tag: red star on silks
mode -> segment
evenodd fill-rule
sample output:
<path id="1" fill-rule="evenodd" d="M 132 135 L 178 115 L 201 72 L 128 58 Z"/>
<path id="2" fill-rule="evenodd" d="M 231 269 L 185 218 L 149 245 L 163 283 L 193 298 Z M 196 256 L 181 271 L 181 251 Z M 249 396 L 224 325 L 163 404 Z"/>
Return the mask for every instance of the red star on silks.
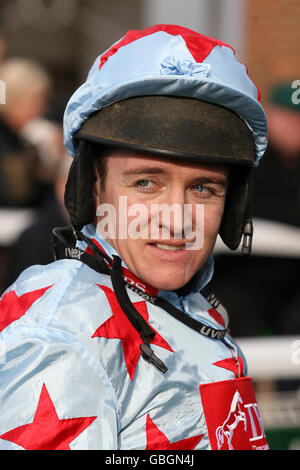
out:
<path id="1" fill-rule="evenodd" d="M 48 286 L 43 288 L 23 294 L 19 298 L 15 291 L 10 291 L 5 293 L 0 301 L 0 332 L 4 329 L 10 324 L 18 319 L 24 315 L 34 302 L 42 296 L 51 286 Z"/>
<path id="2" fill-rule="evenodd" d="M 236 378 L 243 376 L 243 372 L 244 366 L 242 358 L 238 355 L 238 364 L 234 357 L 227 358 L 213 363 L 213 365 L 227 369 L 235 373 Z"/>
<path id="3" fill-rule="evenodd" d="M 113 290 L 106 286 L 98 285 L 105 293 L 110 305 L 112 312 L 112 316 L 93 333 L 92 338 L 96 337 L 115 338 L 121 339 L 125 362 L 131 381 L 133 380 L 135 372 L 140 355 L 140 346 L 143 342 L 137 330 L 133 326 L 124 313 L 120 306 Z M 172 352 L 173 351 L 167 342 L 153 329 L 156 333 L 153 339 L 149 338 L 149 342 L 164 348 Z M 145 300 L 133 303 L 134 306 L 146 321 L 148 323 L 148 313 Z"/>
<path id="4" fill-rule="evenodd" d="M 55 408 L 44 383 L 43 385 L 37 408 L 34 417 L 33 422 L 13 429 L 1 435 L 0 438 L 13 442 L 27 450 L 70 450 L 69 443 L 73 440 L 96 419 L 96 416 L 92 417 L 82 417 L 70 419 L 64 419 L 60 420 L 57 415 Z"/>
<path id="5" fill-rule="evenodd" d="M 201 440 L 203 436 L 203 434 L 177 441 L 171 444 L 165 435 L 154 423 L 148 413 L 146 421 L 146 431 L 147 443 L 146 450 L 193 450 Z"/>

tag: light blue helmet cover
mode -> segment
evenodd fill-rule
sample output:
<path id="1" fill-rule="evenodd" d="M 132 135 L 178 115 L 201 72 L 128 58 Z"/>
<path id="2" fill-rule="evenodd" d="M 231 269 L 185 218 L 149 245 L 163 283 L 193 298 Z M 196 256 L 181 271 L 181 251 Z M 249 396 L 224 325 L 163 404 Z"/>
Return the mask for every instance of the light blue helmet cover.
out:
<path id="1" fill-rule="evenodd" d="M 74 93 L 67 104 L 64 116 L 64 140 L 67 151 L 71 156 L 75 155 L 76 144 L 74 135 L 91 114 L 114 103 L 134 96 L 157 95 L 169 95 L 193 98 L 213 103 L 232 110 L 246 122 L 254 136 L 256 159 L 256 165 L 265 152 L 267 145 L 267 123 L 265 113 L 259 101 L 259 91 L 248 76 L 246 66 L 237 60 L 233 49 L 220 41 L 202 35 L 183 27 L 172 25 L 157 25 L 141 31 L 135 30 L 130 31 L 119 41 L 101 55 L 97 57 L 89 72 L 86 80 Z"/>

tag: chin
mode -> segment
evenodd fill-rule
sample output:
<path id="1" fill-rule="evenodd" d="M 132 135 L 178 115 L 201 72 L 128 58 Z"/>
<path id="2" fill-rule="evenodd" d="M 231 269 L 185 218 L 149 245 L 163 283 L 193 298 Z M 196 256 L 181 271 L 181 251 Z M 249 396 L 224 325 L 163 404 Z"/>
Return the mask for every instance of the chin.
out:
<path id="1" fill-rule="evenodd" d="M 182 277 L 179 279 L 174 278 L 174 275 L 169 275 L 166 279 L 162 278 L 162 276 L 158 274 L 154 279 L 154 277 L 147 281 L 146 282 L 156 289 L 167 291 L 173 291 L 181 288 L 189 282 L 190 278 L 186 279 L 182 279 Z"/>

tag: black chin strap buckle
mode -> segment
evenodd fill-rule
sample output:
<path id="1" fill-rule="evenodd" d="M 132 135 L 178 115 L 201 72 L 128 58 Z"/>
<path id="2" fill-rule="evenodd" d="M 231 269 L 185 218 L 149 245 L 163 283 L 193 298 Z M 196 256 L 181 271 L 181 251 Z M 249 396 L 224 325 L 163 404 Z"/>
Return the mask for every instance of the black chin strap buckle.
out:
<path id="1" fill-rule="evenodd" d="M 244 235 L 243 240 L 242 250 L 242 254 L 247 256 L 251 255 L 252 248 L 253 230 L 253 224 L 252 219 L 247 219 L 244 226 L 244 230 L 243 235 Z"/>
<path id="2" fill-rule="evenodd" d="M 168 370 L 168 369 L 162 360 L 159 359 L 155 354 L 149 345 L 148 345 L 144 343 L 140 345 L 140 347 L 141 353 L 143 358 L 148 362 L 153 364 L 157 369 L 164 373 Z"/>

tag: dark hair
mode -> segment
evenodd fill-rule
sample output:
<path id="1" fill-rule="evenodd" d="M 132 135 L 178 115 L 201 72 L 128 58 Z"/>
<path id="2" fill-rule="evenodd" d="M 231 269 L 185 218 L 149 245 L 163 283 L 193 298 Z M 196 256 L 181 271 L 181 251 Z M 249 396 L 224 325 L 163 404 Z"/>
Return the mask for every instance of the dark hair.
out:
<path id="1" fill-rule="evenodd" d="M 104 190 L 105 188 L 107 172 L 107 166 L 108 156 L 114 151 L 114 147 L 106 145 L 93 144 L 89 143 L 88 144 L 90 147 L 89 153 L 91 156 L 97 167 L 99 174 L 101 177 L 101 189 Z"/>
<path id="2" fill-rule="evenodd" d="M 109 157 L 100 155 L 97 158 L 95 161 L 99 174 L 101 178 L 100 181 L 101 188 L 104 192 L 105 188 L 107 172 L 107 162 L 108 158 Z"/>

